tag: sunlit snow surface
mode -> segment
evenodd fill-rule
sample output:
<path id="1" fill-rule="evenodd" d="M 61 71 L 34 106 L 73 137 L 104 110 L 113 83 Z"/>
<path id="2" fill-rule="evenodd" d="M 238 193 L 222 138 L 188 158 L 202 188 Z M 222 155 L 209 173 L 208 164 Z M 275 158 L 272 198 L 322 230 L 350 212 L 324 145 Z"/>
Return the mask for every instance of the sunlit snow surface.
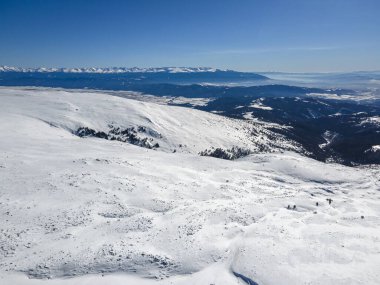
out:
<path id="1" fill-rule="evenodd" d="M 268 139 L 271 134 L 265 123 L 250 124 L 195 110 L 125 99 L 108 95 L 35 89 L 28 90 L 1 88 L 0 93 L 0 284 L 244 284 L 244 280 L 233 275 L 244 276 L 260 285 L 299 284 L 378 284 L 380 277 L 380 167 L 351 168 L 335 164 L 324 164 L 283 149 L 298 151 L 298 147 L 289 141 Z M 95 138 L 80 138 L 72 134 L 77 127 L 85 126 L 104 131 L 110 124 L 126 127 L 143 125 L 161 134 L 159 150 L 151 150 L 126 143 Z M 254 150 L 258 144 L 267 145 L 272 153 L 256 154 L 234 161 L 199 156 L 198 152 L 212 146 L 229 148 L 236 145 Z M 332 199 L 331 206 L 326 199 Z"/>

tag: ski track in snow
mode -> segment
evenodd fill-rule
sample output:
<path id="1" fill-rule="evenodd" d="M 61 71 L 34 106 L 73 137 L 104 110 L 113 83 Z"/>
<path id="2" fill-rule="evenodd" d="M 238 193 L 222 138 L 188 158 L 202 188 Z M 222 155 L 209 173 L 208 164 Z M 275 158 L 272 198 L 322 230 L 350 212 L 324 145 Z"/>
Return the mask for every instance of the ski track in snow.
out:
<path id="1" fill-rule="evenodd" d="M 0 145 L 0 284 L 245 284 L 246 278 L 260 285 L 289 284 L 377 284 L 380 279 L 380 170 L 378 166 L 354 168 L 318 162 L 290 151 L 278 152 L 285 144 L 288 149 L 297 150 L 297 146 L 282 140 L 272 142 L 264 123 L 254 125 L 195 110 L 136 101 L 101 94 L 1 88 L 0 131 L 2 135 Z M 110 123 L 125 127 L 143 125 L 163 134 L 159 150 L 151 150 L 125 143 L 95 138 L 79 138 L 71 132 L 82 125 L 103 131 Z M 256 144 L 270 144 L 270 153 L 256 154 L 234 161 L 198 156 L 198 152 L 212 146 L 228 148 L 235 145 L 255 149 Z M 180 143 L 185 145 L 180 152 L 171 153 Z M 259 133 L 261 138 L 250 139 L 251 131 Z"/>

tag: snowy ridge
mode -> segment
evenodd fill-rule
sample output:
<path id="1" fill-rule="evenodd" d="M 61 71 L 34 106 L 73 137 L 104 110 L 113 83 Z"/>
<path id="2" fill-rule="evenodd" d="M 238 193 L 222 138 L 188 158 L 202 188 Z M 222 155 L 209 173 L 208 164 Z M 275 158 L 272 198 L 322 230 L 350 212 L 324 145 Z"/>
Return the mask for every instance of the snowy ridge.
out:
<path id="1" fill-rule="evenodd" d="M 5 110 L 17 107 L 17 111 L 20 115 L 40 120 L 50 125 L 64 129 L 73 134 L 77 133 L 85 128 L 89 134 L 79 135 L 84 137 L 93 136 L 90 132 L 97 132 L 102 138 L 107 135 L 109 139 L 123 139 L 122 135 L 133 132 L 136 139 L 142 140 L 146 139 L 152 146 L 158 142 L 158 150 L 168 152 L 176 151 L 197 154 L 208 149 L 220 148 L 227 149 L 238 147 L 254 152 L 271 152 L 283 150 L 293 150 L 301 152 L 302 148 L 297 144 L 272 131 L 276 129 L 287 128 L 276 124 L 257 121 L 253 122 L 246 122 L 187 108 L 162 105 L 111 96 L 99 93 L 55 91 L 44 89 L 27 90 L 0 88 Z"/>
<path id="2" fill-rule="evenodd" d="M 99 68 L 95 67 L 77 68 L 47 68 L 43 67 L 35 68 L 24 68 L 18 67 L 0 66 L 0 72 L 34 72 L 47 73 L 52 72 L 75 73 L 184 73 L 207 72 L 215 72 L 226 71 L 228 70 L 217 69 L 209 67 L 155 67 L 145 68 L 133 67 L 129 68 L 125 67 L 115 67 Z"/>
<path id="3" fill-rule="evenodd" d="M 274 150 L 287 146 L 295 148 L 289 141 L 283 142 L 275 139 L 265 123 L 233 120 L 199 111 L 126 99 L 98 93 L 60 91 L 56 90 L 0 88 L 0 131 L 2 135 L 0 148 L 0 284 L 31 285 L 125 284 L 134 285 L 188 285 L 192 284 L 241 285 L 252 281 L 260 285 L 312 284 L 317 285 L 355 284 L 377 285 L 380 278 L 380 195 L 379 166 L 357 168 L 319 162 L 290 151 L 253 154 L 234 161 L 199 156 L 198 151 L 213 145 L 225 148 L 232 146 L 253 147 L 263 144 Z M 107 131 L 111 124 L 124 128 L 143 125 L 148 131 L 138 133 L 158 141 L 160 148 L 150 149 L 123 142 L 92 137 L 81 138 L 74 134 L 77 129 L 85 126 L 97 131 Z"/>

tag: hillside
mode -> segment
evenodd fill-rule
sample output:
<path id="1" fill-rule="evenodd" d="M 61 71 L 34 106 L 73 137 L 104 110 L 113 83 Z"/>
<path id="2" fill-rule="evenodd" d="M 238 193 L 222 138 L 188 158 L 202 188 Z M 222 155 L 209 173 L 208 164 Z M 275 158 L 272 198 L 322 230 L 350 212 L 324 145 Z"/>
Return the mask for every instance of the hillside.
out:
<path id="1" fill-rule="evenodd" d="M 277 134 L 274 129 L 283 130 L 284 126 L 258 121 L 242 121 L 188 108 L 139 101 L 97 93 L 41 89 L 0 88 L 0 95 L 0 182 L 0 284 L 7 284 L 217 284 L 257 284 L 262 285 L 295 284 L 377 284 L 379 279 L 380 255 L 380 170 L 379 166 L 363 167 L 348 167 L 333 163 L 327 164 L 302 156 L 303 149 L 297 144 Z M 250 155 L 231 160 L 198 155 L 203 151 L 213 149 L 229 150 L 235 147 L 250 151 Z"/>

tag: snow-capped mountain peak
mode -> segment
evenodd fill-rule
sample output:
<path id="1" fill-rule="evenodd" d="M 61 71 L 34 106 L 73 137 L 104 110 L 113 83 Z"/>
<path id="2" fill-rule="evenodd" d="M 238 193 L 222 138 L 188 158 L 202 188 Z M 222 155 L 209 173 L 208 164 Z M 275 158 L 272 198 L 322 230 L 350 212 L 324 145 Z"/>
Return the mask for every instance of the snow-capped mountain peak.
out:
<path id="1" fill-rule="evenodd" d="M 102 68 L 96 67 L 69 68 L 47 68 L 45 67 L 31 68 L 13 67 L 7 66 L 0 66 L 0 72 L 39 72 L 43 73 L 52 72 L 75 73 L 159 73 L 187 73 L 208 72 L 227 71 L 225 70 L 208 67 L 149 67 L 145 68 L 135 67 L 106 67 Z"/>

